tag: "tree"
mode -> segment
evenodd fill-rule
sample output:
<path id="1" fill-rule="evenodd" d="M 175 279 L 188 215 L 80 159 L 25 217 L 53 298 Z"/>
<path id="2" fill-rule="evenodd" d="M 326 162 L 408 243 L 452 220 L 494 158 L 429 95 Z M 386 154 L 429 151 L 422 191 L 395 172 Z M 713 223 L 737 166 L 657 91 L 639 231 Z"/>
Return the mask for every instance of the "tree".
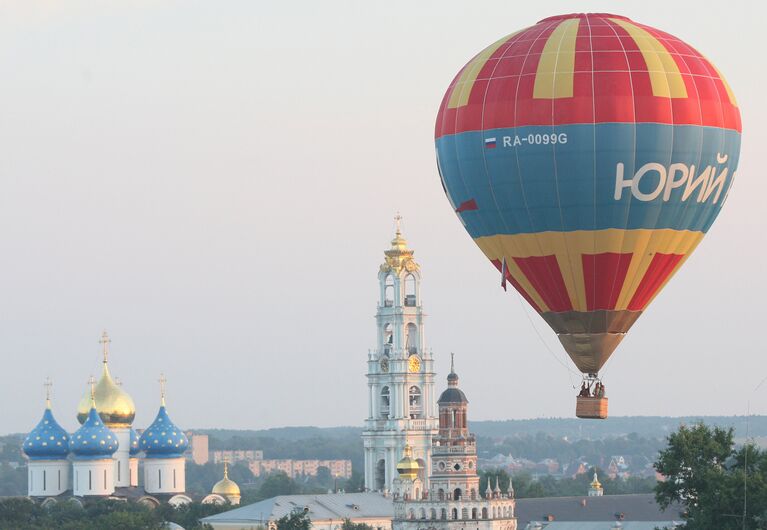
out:
<path id="1" fill-rule="evenodd" d="M 277 472 L 269 475 L 265 480 L 258 490 L 257 495 L 259 499 L 265 499 L 280 495 L 296 494 L 301 493 L 301 488 L 296 482 L 283 472 Z"/>
<path id="2" fill-rule="evenodd" d="M 311 521 L 306 511 L 302 509 L 298 509 L 289 514 L 284 516 L 276 521 L 277 530 L 310 530 L 311 526 Z"/>
<path id="3" fill-rule="evenodd" d="M 656 501 L 665 508 L 677 503 L 682 506 L 686 529 L 692 530 L 742 530 L 767 530 L 767 453 L 749 444 L 739 449 L 734 448 L 732 429 L 712 428 L 699 422 L 691 427 L 682 426 L 668 437 L 668 447 L 660 452 L 654 467 L 667 478 L 664 482 L 659 482 L 655 489 Z"/>
<path id="4" fill-rule="evenodd" d="M 668 447 L 661 451 L 654 466 L 656 470 L 665 476 L 666 480 L 656 485 L 656 499 L 664 509 L 674 502 L 678 502 L 688 506 L 697 506 L 702 491 L 706 490 L 712 481 L 722 481 L 725 470 L 724 466 L 727 459 L 733 455 L 733 430 L 716 427 L 712 429 L 700 422 L 689 428 L 683 424 L 679 430 L 668 437 Z"/>
<path id="5" fill-rule="evenodd" d="M 342 530 L 373 530 L 372 526 L 364 523 L 354 523 L 348 518 L 344 520 L 342 526 Z"/>

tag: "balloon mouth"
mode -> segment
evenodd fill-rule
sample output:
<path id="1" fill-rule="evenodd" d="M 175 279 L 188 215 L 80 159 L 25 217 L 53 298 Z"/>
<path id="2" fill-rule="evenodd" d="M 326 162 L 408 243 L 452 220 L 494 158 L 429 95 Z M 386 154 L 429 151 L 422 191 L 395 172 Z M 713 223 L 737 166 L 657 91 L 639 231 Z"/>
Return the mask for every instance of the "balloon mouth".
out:
<path id="1" fill-rule="evenodd" d="M 565 14 L 548 17 L 538 21 L 538 24 L 546 22 L 576 18 L 586 18 L 590 17 L 607 18 L 615 18 L 625 20 L 631 20 L 630 18 L 622 15 L 618 15 L 609 13 L 571 13 L 569 14 Z"/>

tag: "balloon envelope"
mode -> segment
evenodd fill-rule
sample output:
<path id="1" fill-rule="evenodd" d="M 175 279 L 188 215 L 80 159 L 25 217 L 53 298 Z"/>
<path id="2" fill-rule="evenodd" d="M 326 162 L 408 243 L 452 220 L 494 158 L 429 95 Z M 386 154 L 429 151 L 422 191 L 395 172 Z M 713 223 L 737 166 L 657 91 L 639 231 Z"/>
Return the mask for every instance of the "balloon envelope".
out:
<path id="1" fill-rule="evenodd" d="M 437 117 L 435 137 L 439 172 L 447 196 L 472 239 L 506 278 L 552 327 L 577 367 L 584 373 L 597 373 L 639 316 L 700 242 L 723 206 L 737 168 L 740 144 L 741 118 L 732 90 L 714 65 L 693 48 L 669 34 L 613 14 L 574 14 L 552 17 L 498 40 L 474 57 L 456 76 L 444 97 Z"/>

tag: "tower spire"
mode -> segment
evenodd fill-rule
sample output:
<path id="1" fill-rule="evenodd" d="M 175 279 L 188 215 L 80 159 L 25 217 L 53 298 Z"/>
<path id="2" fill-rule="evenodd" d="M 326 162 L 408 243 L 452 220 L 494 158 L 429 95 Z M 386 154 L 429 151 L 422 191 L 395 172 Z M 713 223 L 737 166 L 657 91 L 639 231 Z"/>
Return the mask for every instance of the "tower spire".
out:
<path id="1" fill-rule="evenodd" d="M 396 229 L 396 234 L 397 236 L 401 236 L 401 223 L 402 217 L 399 211 L 398 210 L 396 214 L 394 217 Z"/>
<path id="2" fill-rule="evenodd" d="M 455 355 L 452 351 L 451 353 L 451 368 L 450 373 L 455 373 L 454 364 L 454 359 Z"/>
<path id="3" fill-rule="evenodd" d="M 109 344 L 112 342 L 106 330 L 103 330 L 99 343 L 102 344 L 103 356 L 103 363 L 106 364 L 108 363 L 109 349 Z"/>
<path id="4" fill-rule="evenodd" d="M 47 409 L 51 409 L 51 392 L 52 382 L 50 378 L 51 377 L 46 377 L 44 384 L 46 395 L 46 407 Z"/>

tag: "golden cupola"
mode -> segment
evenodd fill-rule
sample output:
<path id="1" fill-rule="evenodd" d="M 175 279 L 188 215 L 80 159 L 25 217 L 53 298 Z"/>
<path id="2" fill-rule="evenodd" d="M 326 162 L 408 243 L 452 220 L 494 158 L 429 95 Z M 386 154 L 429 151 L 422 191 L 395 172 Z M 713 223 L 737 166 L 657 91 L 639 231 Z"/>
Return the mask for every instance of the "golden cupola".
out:
<path id="1" fill-rule="evenodd" d="M 380 270 L 384 272 L 392 271 L 398 275 L 404 270 L 408 272 L 413 272 L 419 270 L 419 266 L 413 258 L 414 250 L 408 248 L 407 243 L 401 232 L 400 222 L 402 218 L 399 214 L 395 217 L 396 225 L 396 230 L 394 239 L 392 239 L 390 249 L 384 251 L 385 257 L 385 262 L 381 265 Z"/>
<path id="2" fill-rule="evenodd" d="M 419 462 L 412 457 L 412 450 L 408 443 L 406 445 L 403 452 L 403 457 L 397 464 L 396 468 L 400 478 L 405 479 L 413 480 L 417 478 L 420 467 Z"/>
<path id="3" fill-rule="evenodd" d="M 213 486 L 211 493 L 226 497 L 232 504 L 239 504 L 240 496 L 241 494 L 239 486 L 232 480 L 228 476 L 228 466 L 227 462 L 224 462 L 224 477 Z"/>
<path id="4" fill-rule="evenodd" d="M 93 392 L 97 411 L 104 424 L 109 427 L 130 427 L 135 417 L 135 405 L 130 395 L 126 392 L 115 382 L 110 373 L 108 366 L 109 346 L 110 340 L 108 334 L 104 330 L 100 342 L 103 347 L 103 365 L 101 377 L 94 387 Z M 82 424 L 87 419 L 91 404 L 91 392 L 87 392 L 80 401 L 77 412 L 77 419 Z"/>

